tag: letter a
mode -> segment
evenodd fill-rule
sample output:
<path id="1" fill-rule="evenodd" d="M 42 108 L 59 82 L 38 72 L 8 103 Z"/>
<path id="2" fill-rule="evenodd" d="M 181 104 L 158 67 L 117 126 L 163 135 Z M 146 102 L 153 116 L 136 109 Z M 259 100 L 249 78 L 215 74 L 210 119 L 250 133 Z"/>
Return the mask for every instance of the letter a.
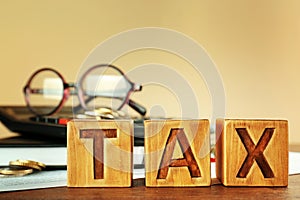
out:
<path id="1" fill-rule="evenodd" d="M 158 171 L 157 179 L 166 179 L 168 172 L 169 167 L 188 167 L 191 177 L 201 177 L 201 173 L 198 165 L 196 161 L 187 138 L 183 129 L 184 128 L 173 128 L 170 132 L 169 136 L 167 140 L 160 165 L 160 167 Z M 176 139 L 177 139 L 183 154 L 183 158 L 176 159 L 172 159 L 173 154 L 175 149 Z"/>

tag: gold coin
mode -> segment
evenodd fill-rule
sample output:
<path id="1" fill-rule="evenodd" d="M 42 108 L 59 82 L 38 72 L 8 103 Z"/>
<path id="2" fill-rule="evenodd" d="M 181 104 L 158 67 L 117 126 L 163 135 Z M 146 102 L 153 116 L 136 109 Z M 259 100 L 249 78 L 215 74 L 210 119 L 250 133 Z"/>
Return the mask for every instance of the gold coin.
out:
<path id="1" fill-rule="evenodd" d="M 25 167 L 35 169 L 41 171 L 43 167 L 44 168 L 46 167 L 44 163 L 28 160 L 18 160 L 14 161 L 10 161 L 9 164 L 11 166 Z"/>
<path id="2" fill-rule="evenodd" d="M 0 175 L 7 176 L 21 176 L 26 175 L 32 173 L 33 173 L 33 169 L 21 169 L 5 168 L 0 168 Z"/>
<path id="3" fill-rule="evenodd" d="M 44 163 L 30 160 L 17 160 L 17 161 L 25 163 L 29 163 L 35 165 L 37 165 L 42 168 L 45 168 L 46 166 Z"/>
<path id="4" fill-rule="evenodd" d="M 113 112 L 113 110 L 109 108 L 103 107 L 99 108 L 94 111 L 97 112 L 101 114 L 108 114 L 109 112 L 109 114 Z"/>
<path id="5" fill-rule="evenodd" d="M 24 176 L 24 175 L 4 175 L 4 174 L 0 174 L 0 178 L 13 178 L 13 177 L 21 177 L 21 176 Z M 25 174 L 25 175 L 27 175 Z"/>

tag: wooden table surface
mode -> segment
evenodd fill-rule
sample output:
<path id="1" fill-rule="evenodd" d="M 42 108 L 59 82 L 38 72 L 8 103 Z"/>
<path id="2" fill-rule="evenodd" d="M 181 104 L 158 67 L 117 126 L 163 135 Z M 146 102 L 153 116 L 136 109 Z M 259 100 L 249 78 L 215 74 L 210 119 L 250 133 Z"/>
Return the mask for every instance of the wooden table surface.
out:
<path id="1" fill-rule="evenodd" d="M 134 180 L 134 186 L 130 188 L 70 188 L 64 187 L 34 190 L 13 192 L 8 192 L 0 193 L 0 199 L 8 199 L 12 200 L 17 199 L 80 199 L 152 199 L 206 199 L 239 199 L 243 198 L 252 199 L 293 199 L 300 198 L 300 175 L 289 176 L 289 186 L 283 188 L 279 187 L 225 187 L 221 185 L 213 185 L 209 187 L 183 188 L 148 188 L 144 186 L 144 179 Z"/>

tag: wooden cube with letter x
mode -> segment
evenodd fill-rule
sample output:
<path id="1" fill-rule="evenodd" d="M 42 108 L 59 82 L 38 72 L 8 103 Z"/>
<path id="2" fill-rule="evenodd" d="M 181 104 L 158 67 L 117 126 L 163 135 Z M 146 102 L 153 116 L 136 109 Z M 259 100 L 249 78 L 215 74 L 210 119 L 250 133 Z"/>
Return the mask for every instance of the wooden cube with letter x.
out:
<path id="1" fill-rule="evenodd" d="M 226 119 L 218 119 L 216 124 L 216 174 L 217 176 L 225 186 L 288 186 L 288 122 L 285 120 L 258 120 Z"/>
<path id="2" fill-rule="evenodd" d="M 209 120 L 147 120 L 145 123 L 145 159 L 146 181 L 146 186 L 153 187 L 167 187 L 190 186 L 208 186 L 211 184 L 210 161 L 210 141 Z"/>
<path id="3" fill-rule="evenodd" d="M 67 185 L 70 187 L 130 187 L 132 182 L 132 169 L 133 163 L 132 159 L 133 145 L 133 122 L 129 121 L 99 120 L 101 121 L 91 120 L 74 120 L 68 123 L 67 130 L 68 134 L 67 145 L 68 156 L 67 161 Z"/>

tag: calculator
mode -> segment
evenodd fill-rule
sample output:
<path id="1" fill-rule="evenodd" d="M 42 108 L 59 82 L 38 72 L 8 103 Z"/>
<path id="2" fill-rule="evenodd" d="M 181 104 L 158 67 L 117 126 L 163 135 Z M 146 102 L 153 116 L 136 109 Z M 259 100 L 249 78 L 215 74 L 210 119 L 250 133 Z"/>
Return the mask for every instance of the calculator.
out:
<path id="1" fill-rule="evenodd" d="M 51 116 L 36 116 L 31 113 L 26 106 L 0 106 L 0 120 L 10 131 L 18 133 L 25 137 L 30 137 L 43 139 L 43 140 L 47 138 L 52 139 L 58 139 L 66 142 L 67 138 L 67 122 L 73 119 L 74 117 L 72 110 L 72 107 L 64 107 L 58 114 Z M 134 119 L 134 146 L 144 146 L 144 119 Z"/>

